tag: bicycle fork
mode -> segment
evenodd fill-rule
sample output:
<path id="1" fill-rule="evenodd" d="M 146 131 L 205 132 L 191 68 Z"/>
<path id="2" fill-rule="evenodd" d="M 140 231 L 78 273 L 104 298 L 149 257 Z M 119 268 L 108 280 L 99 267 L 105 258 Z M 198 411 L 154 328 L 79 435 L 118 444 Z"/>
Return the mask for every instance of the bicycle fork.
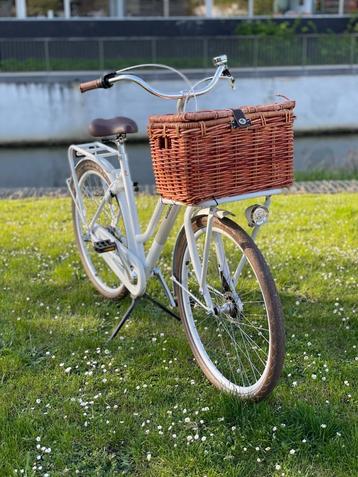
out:
<path id="1" fill-rule="evenodd" d="M 184 225 L 188 246 L 189 253 L 196 278 L 199 284 L 199 289 L 204 299 L 204 304 L 188 290 L 185 289 L 189 296 L 209 313 L 217 313 L 217 309 L 213 304 L 206 278 L 208 268 L 210 244 L 213 238 L 220 273 L 222 277 L 223 287 L 228 289 L 226 291 L 230 292 L 239 311 L 243 311 L 243 304 L 236 290 L 237 283 L 247 261 L 246 256 L 242 256 L 233 276 L 231 276 L 224 249 L 221 237 L 213 231 L 213 221 L 215 217 L 221 219 L 228 215 L 232 215 L 229 211 L 218 210 L 216 206 L 199 211 L 207 216 L 207 222 L 203 253 L 202 263 L 200 259 L 196 244 L 195 235 L 192 224 L 192 220 L 197 210 L 196 206 L 191 206 L 186 209 L 184 216 Z M 251 236 L 255 240 L 262 224 L 255 224 Z M 272 198 L 268 195 L 265 199 L 264 207 L 268 209 Z M 179 286 L 184 289 L 182 284 L 173 277 L 173 281 Z"/>

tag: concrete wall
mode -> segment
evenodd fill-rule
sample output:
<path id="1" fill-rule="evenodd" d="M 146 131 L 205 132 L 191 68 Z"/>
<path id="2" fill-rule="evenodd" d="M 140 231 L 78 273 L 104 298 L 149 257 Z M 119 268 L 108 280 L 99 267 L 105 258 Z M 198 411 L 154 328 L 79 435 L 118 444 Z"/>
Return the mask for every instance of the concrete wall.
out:
<path id="1" fill-rule="evenodd" d="M 98 117 L 107 118 L 118 115 L 131 117 L 139 124 L 139 132 L 137 138 L 145 136 L 148 114 L 175 112 L 175 103 L 153 97 L 134 85 L 126 84 L 116 86 L 109 90 L 99 90 L 80 95 L 78 87 L 79 80 L 56 76 L 51 78 L 41 77 L 23 78 L 17 77 L 16 82 L 5 76 L 0 77 L 0 144 L 41 143 L 81 141 L 88 139 L 87 126 L 91 119 Z M 234 74 L 238 78 L 236 90 L 232 91 L 226 83 L 222 82 L 215 91 L 199 99 L 199 109 L 235 107 L 239 105 L 266 103 L 276 101 L 275 94 L 280 93 L 297 101 L 297 119 L 295 126 L 297 132 L 330 132 L 346 130 L 358 130 L 358 76 L 353 74 L 331 74 L 290 75 L 277 73 L 273 76 L 240 77 L 240 70 Z M 175 92 L 183 88 L 183 83 L 169 79 L 157 79 L 151 82 L 158 89 L 168 92 Z M 191 108 L 195 107 L 192 101 Z"/>

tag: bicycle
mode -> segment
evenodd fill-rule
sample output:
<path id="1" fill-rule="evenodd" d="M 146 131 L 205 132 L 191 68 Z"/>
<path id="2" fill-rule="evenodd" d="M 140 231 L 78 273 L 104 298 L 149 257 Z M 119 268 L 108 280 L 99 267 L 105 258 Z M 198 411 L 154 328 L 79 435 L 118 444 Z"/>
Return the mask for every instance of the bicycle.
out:
<path id="1" fill-rule="evenodd" d="M 172 292 L 157 264 L 165 243 L 183 205 L 160 197 L 145 232 L 141 232 L 125 145 L 126 135 L 138 131 L 134 120 L 120 117 L 109 120 L 94 120 L 90 126 L 90 132 L 104 141 L 69 146 L 68 158 L 71 172 L 67 184 L 73 200 L 72 207 L 75 236 L 83 266 L 88 277 L 99 293 L 110 299 L 120 299 L 129 294 L 132 299 L 131 305 L 110 336 L 112 340 L 122 327 L 141 298 L 146 297 L 183 323 L 190 346 L 196 361 L 210 382 L 220 389 L 244 399 L 257 401 L 267 396 L 277 384 L 283 366 L 284 354 L 284 333 L 282 308 L 276 287 L 268 266 L 254 241 L 261 227 L 267 220 L 271 196 L 280 193 L 282 189 L 266 190 L 185 206 L 184 222 L 177 237 L 173 253 Z M 165 99 L 176 100 L 178 112 L 183 111 L 188 100 L 211 91 L 221 79 L 234 81 L 227 65 L 227 59 L 225 55 L 214 59 L 216 70 L 213 76 L 204 80 L 209 84 L 199 90 L 190 89 L 176 94 L 161 93 L 139 77 L 122 70 L 110 73 L 100 79 L 81 84 L 81 92 L 99 88 L 108 88 L 119 82 L 129 81 L 140 86 L 153 95 Z M 253 229 L 251 236 L 232 220 L 230 212 L 220 209 L 218 204 L 258 197 L 265 198 L 264 205 L 252 205 L 245 212 Z M 169 301 L 169 308 L 146 294 L 147 283 L 152 275 L 158 278 Z M 145 254 L 144 245 L 156 232 L 150 250 Z M 118 159 L 119 168 L 115 168 L 109 161 L 109 156 Z"/>

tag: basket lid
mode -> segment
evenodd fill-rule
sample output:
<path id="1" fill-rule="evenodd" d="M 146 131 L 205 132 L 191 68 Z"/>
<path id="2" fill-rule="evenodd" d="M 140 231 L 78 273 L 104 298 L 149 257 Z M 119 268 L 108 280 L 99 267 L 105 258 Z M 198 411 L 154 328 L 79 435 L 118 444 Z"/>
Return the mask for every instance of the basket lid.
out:
<path id="1" fill-rule="evenodd" d="M 233 116 L 233 109 L 211 110 L 206 110 L 195 112 L 188 112 L 176 114 L 155 115 L 149 116 L 149 123 L 192 123 L 198 121 L 214 120 L 224 118 L 228 118 Z M 246 114 L 261 113 L 285 110 L 292 110 L 295 106 L 295 101 L 288 100 L 283 102 L 254 106 L 246 106 L 238 107 Z"/>

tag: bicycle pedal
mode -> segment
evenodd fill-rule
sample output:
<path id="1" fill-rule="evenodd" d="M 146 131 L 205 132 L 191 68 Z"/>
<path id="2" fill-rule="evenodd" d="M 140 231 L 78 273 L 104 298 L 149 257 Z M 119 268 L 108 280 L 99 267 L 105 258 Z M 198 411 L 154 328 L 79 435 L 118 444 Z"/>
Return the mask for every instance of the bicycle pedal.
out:
<path id="1" fill-rule="evenodd" d="M 94 249 L 97 253 L 104 253 L 112 251 L 116 251 L 116 246 L 115 242 L 112 242 L 112 241 L 108 239 L 106 240 L 97 241 L 93 243 Z"/>

